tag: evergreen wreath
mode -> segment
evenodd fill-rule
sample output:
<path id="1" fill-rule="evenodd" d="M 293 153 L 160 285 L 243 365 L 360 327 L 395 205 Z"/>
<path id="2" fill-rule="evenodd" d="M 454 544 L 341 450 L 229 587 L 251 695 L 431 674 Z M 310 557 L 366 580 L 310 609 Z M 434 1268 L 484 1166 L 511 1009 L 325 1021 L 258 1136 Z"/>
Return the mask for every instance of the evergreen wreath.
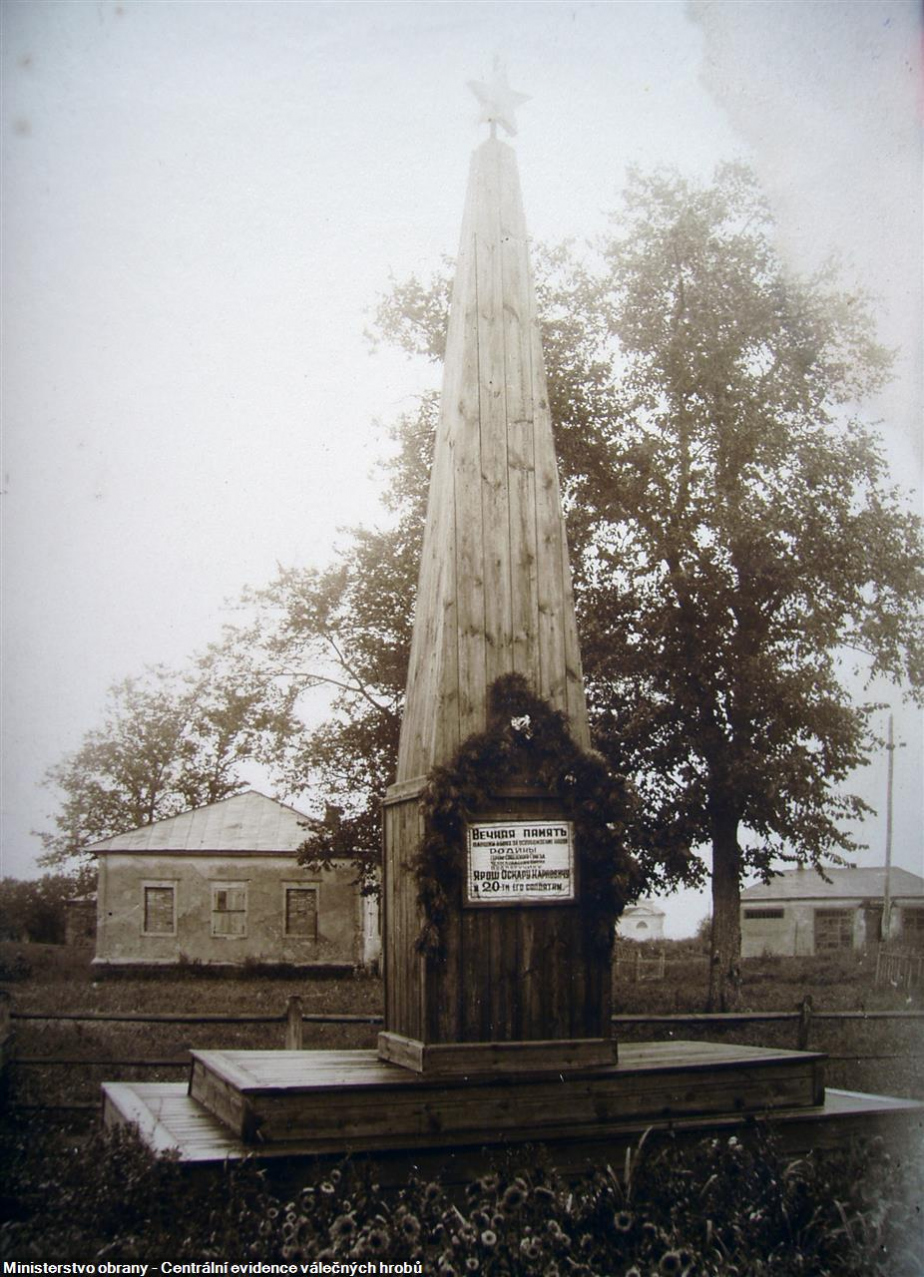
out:
<path id="1" fill-rule="evenodd" d="M 626 779 L 613 775 L 601 757 L 584 751 L 572 738 L 565 715 L 531 692 L 523 675 L 512 673 L 500 677 L 489 687 L 488 731 L 471 735 L 460 746 L 450 764 L 433 768 L 422 796 L 425 835 L 413 866 L 424 919 L 417 942 L 418 951 L 432 957 L 445 957 L 444 930 L 450 903 L 463 890 L 465 825 L 478 817 L 498 787 L 524 781 L 561 800 L 565 817 L 574 823 L 576 855 L 579 867 L 579 906 L 595 945 L 604 953 L 612 949 L 615 922 L 627 903 L 636 897 L 642 885 L 641 870 L 625 848 L 625 832 L 633 802 Z"/>

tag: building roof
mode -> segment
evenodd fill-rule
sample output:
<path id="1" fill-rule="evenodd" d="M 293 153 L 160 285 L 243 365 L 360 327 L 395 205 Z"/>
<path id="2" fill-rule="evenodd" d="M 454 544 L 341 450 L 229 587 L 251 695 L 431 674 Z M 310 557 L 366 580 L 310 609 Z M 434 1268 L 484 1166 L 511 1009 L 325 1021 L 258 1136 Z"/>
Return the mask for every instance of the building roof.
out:
<path id="1" fill-rule="evenodd" d="M 93 853 L 122 852 L 293 852 L 309 837 L 305 825 L 311 818 L 293 808 L 254 790 L 250 790 L 201 808 L 179 814 L 103 840 L 85 849 Z"/>
<path id="2" fill-rule="evenodd" d="M 810 868 L 783 871 L 775 875 L 769 883 L 752 886 L 741 892 L 741 901 L 749 903 L 758 900 L 833 899 L 857 900 L 882 899 L 884 895 L 886 871 L 884 867 L 866 868 L 826 868 L 825 873 L 826 881 L 817 870 Z M 892 898 L 924 898 L 924 879 L 904 869 L 893 867 L 890 873 L 890 894 Z"/>
<path id="3" fill-rule="evenodd" d="M 657 905 L 653 900 L 641 899 L 634 903 L 627 905 L 623 911 L 621 917 L 626 918 L 640 916 L 665 916 L 665 911 Z"/>

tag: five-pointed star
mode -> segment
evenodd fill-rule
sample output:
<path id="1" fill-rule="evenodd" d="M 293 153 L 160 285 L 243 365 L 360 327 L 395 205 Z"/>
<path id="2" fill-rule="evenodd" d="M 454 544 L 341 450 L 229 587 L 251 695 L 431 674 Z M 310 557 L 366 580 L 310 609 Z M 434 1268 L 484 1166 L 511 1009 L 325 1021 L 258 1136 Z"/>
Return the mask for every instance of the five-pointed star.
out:
<path id="1" fill-rule="evenodd" d="M 479 123 L 500 124 L 510 136 L 516 135 L 517 129 L 514 114 L 516 108 L 529 100 L 529 96 L 512 90 L 508 83 L 505 69 L 501 65 L 499 60 L 495 59 L 491 82 L 469 81 L 468 85 L 480 102 L 482 107 Z"/>

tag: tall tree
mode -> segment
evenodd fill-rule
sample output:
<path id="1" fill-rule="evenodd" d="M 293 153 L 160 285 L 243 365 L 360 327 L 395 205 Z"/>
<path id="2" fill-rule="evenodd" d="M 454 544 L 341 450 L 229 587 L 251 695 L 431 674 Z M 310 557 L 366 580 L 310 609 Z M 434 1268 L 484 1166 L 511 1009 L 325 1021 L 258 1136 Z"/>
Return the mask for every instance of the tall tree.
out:
<path id="1" fill-rule="evenodd" d="M 644 800 L 635 843 L 653 881 L 703 881 L 711 873 L 713 901 L 711 1005 L 729 1007 L 737 995 L 740 881 L 747 872 L 769 873 L 776 860 L 834 861 L 854 845 L 846 827 L 866 809 L 841 784 L 867 756 L 871 706 L 855 703 L 846 687 L 848 653 L 860 651 L 868 675 L 886 675 L 919 699 L 924 688 L 924 553 L 920 523 L 890 482 L 879 439 L 850 409 L 887 379 L 890 357 L 877 343 L 868 300 L 840 288 L 833 266 L 804 281 L 788 273 L 774 251 L 772 219 L 749 172 L 725 165 L 705 188 L 671 175 L 632 175 L 621 214 L 595 256 L 579 258 L 567 247 L 537 253 L 539 298 L 552 408 L 573 552 L 587 686 L 596 742 L 616 770 L 632 776 Z M 345 719 L 375 734 L 375 794 L 391 772 L 413 577 L 409 557 L 414 535 L 364 534 L 340 565 L 340 605 L 357 607 L 342 650 L 369 658 L 360 679 L 316 738 L 328 735 L 338 767 L 353 744 Z M 380 334 L 432 359 L 442 356 L 448 289 L 445 274 L 396 286 L 378 312 Z M 429 454 L 421 421 L 405 421 L 394 492 L 404 530 L 417 528 Z M 323 633 L 314 611 L 292 611 L 288 641 L 313 642 Z M 388 613 L 382 664 L 376 645 L 376 604 L 367 599 L 380 574 Z M 365 691 L 389 691 L 371 709 Z"/>
<path id="2" fill-rule="evenodd" d="M 211 646 L 186 672 L 174 672 L 160 666 L 148 669 L 142 677 L 126 679 L 111 689 L 104 724 L 88 732 L 79 748 L 47 771 L 44 784 L 61 796 L 52 831 L 43 833 L 41 865 L 58 868 L 82 862 L 84 847 L 105 838 L 229 796 L 245 787 L 239 769 L 250 761 L 269 763 L 277 759 L 283 742 L 290 740 L 299 727 L 292 711 L 293 694 L 258 669 L 252 656 L 257 644 L 254 632 L 228 632 L 223 642 Z"/>
<path id="3" fill-rule="evenodd" d="M 774 253 L 770 216 L 748 172 L 727 166 L 708 190 L 673 178 L 635 176 L 616 235 L 605 250 L 602 298 L 619 345 L 623 406 L 612 432 L 608 473 L 597 472 L 586 491 L 596 519 L 582 596 L 588 663 L 600 747 L 640 779 L 657 827 L 711 847 L 713 912 L 711 1003 L 722 1007 L 734 1002 L 740 949 L 740 879 L 748 869 L 766 874 L 780 857 L 822 863 L 853 847 L 844 823 L 864 814 L 864 804 L 840 788 L 869 747 L 869 706 L 855 704 L 844 683 L 844 653 L 861 650 L 870 674 L 885 674 L 920 696 L 924 687 L 924 636 L 919 608 L 924 591 L 921 527 L 890 483 L 878 438 L 850 413 L 850 406 L 883 385 L 890 359 L 875 341 L 871 312 L 864 297 L 839 291 L 831 267 L 806 282 L 793 279 Z"/>
<path id="4" fill-rule="evenodd" d="M 267 672 L 288 688 L 301 707 L 306 726 L 289 744 L 279 782 L 288 792 L 306 794 L 327 817 L 301 850 L 305 863 L 322 864 L 334 856 L 351 857 L 366 890 L 374 889 L 381 853 L 381 801 L 394 773 L 406 681 L 415 591 L 436 409 L 434 397 L 423 399 L 417 414 L 404 420 L 396 433 L 400 445 L 397 458 L 386 466 L 391 482 L 385 503 L 393 517 L 390 526 L 379 530 L 354 529 L 347 547 L 327 569 L 282 569 L 268 588 L 246 592 L 247 605 L 259 609 L 262 656 Z"/>

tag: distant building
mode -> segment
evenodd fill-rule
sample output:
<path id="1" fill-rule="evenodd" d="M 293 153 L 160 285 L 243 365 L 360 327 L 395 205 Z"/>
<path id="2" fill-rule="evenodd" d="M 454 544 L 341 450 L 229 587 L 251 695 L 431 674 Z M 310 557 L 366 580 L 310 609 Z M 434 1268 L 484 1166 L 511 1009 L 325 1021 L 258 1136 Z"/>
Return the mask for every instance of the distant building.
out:
<path id="1" fill-rule="evenodd" d="M 641 941 L 663 938 L 663 932 L 665 915 L 664 910 L 650 900 L 641 900 L 626 907 L 616 925 L 616 933 L 619 939 Z"/>
<path id="2" fill-rule="evenodd" d="M 312 871 L 298 864 L 296 850 L 309 836 L 309 818 L 295 809 L 254 791 L 249 792 L 109 838 L 87 849 L 98 856 L 99 870 L 95 967 L 112 969 L 192 963 L 219 967 L 280 964 L 309 968 L 353 968 L 377 962 L 379 943 L 375 902 L 363 898 L 355 881 L 355 870 L 348 860 L 333 861 L 331 869 Z"/>
<path id="3" fill-rule="evenodd" d="M 839 950 L 863 949 L 880 941 L 886 875 L 884 868 L 826 868 L 826 881 L 816 870 L 807 868 L 785 871 L 775 875 L 768 884 L 760 884 L 744 890 L 741 895 L 742 957 L 774 954 L 792 956 L 812 956 Z M 890 940 L 913 948 L 924 944 L 924 879 L 905 870 L 892 868 L 890 882 Z"/>

